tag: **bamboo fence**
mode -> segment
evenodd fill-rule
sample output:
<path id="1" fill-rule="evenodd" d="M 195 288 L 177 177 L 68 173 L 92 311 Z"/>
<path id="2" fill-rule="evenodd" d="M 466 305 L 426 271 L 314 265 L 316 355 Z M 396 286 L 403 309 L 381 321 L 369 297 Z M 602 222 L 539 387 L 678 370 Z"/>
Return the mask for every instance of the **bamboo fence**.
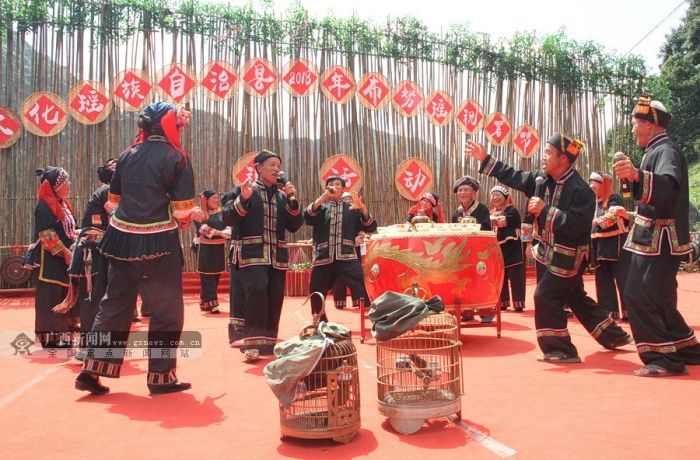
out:
<path id="1" fill-rule="evenodd" d="M 205 37 L 162 30 L 140 30 L 122 42 L 101 42 L 94 31 L 57 32 L 41 24 L 31 31 L 10 31 L 1 42 L 0 63 L 0 104 L 19 113 L 23 101 L 36 91 L 50 91 L 65 99 L 69 87 L 82 80 L 95 80 L 109 88 L 113 77 L 126 68 L 141 69 L 153 78 L 165 64 L 182 63 L 197 71 L 211 60 L 223 60 L 239 70 L 250 58 L 267 58 L 281 70 L 291 58 L 303 58 L 316 65 L 319 75 L 330 66 L 342 65 L 351 70 L 357 79 L 369 72 L 382 73 L 392 85 L 409 79 L 421 87 L 425 95 L 439 89 L 451 95 L 455 103 L 468 99 L 480 102 L 486 115 L 501 111 L 511 120 L 512 128 L 529 123 L 540 133 L 542 145 L 553 132 L 561 131 L 582 139 L 589 147 L 576 166 L 583 176 L 609 167 L 612 146 L 605 144 L 611 132 L 624 125 L 624 117 L 614 108 L 624 105 L 619 96 L 588 89 L 571 93 L 552 83 L 522 78 L 506 80 L 491 72 L 478 73 L 431 61 L 299 47 L 292 53 L 281 52 L 282 46 L 249 42 L 241 46 L 223 26 L 218 37 Z M 270 97 L 251 96 L 240 88 L 230 100 L 214 101 L 199 91 L 187 105 L 193 115 L 182 144 L 193 160 L 197 190 L 211 187 L 223 193 L 233 187 L 232 168 L 243 154 L 265 148 L 279 152 L 290 180 L 296 185 L 300 202 L 305 206 L 320 194 L 319 171 L 325 159 L 343 153 L 359 161 L 365 178 L 361 196 L 381 226 L 402 222 L 411 202 L 399 195 L 394 184 L 394 174 L 399 163 L 409 157 L 419 157 L 432 166 L 435 180 L 433 191 L 439 195 L 447 216 L 459 205 L 451 189 L 454 180 L 467 173 L 483 181 L 479 199 L 488 205 L 488 192 L 495 182 L 478 174 L 478 165 L 463 157 L 463 146 L 468 137 L 487 144 L 483 131 L 471 136 L 461 131 L 454 120 L 442 128 L 430 124 L 423 113 L 408 118 L 389 106 L 379 110 L 366 110 L 355 97 L 342 104 L 331 101 L 318 90 L 304 97 L 295 97 L 280 86 Z M 40 137 L 24 131 L 18 142 L 0 152 L 0 212 L 3 217 L 0 245 L 28 244 L 33 234 L 33 209 L 38 183 L 32 171 L 48 165 L 62 166 L 71 174 L 72 188 L 69 198 L 79 214 L 93 190 L 99 186 L 95 169 L 109 157 L 117 157 L 136 135 L 136 114 L 114 107 L 105 121 L 89 126 L 70 118 L 64 130 L 53 137 Z M 539 154 L 526 160 L 517 155 L 510 144 L 502 147 L 488 146 L 491 154 L 522 170 L 539 168 Z M 311 233 L 305 226 L 289 240 L 310 239 Z M 185 249 L 187 271 L 193 270 L 193 255 Z M 181 237 L 186 249 L 194 233 L 188 229 Z M 516 205 L 522 210 L 524 199 L 515 193 Z"/>

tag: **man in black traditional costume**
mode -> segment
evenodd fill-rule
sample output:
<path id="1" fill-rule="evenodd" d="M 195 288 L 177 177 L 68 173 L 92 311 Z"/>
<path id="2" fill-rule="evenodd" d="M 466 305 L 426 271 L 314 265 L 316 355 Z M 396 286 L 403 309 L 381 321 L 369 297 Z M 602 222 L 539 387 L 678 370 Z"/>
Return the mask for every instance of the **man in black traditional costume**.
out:
<path id="1" fill-rule="evenodd" d="M 613 169 L 620 179 L 627 181 L 637 205 L 636 215 L 624 248 L 631 253 L 624 295 L 631 328 L 640 358 L 645 366 L 633 372 L 635 376 L 658 377 L 688 374 L 686 364 L 700 364 L 700 345 L 693 331 L 687 324 L 677 308 L 677 273 L 683 256 L 691 252 L 689 229 L 689 188 L 687 162 L 678 145 L 669 138 L 666 128 L 673 117 L 661 102 L 652 100 L 649 95 L 642 95 L 634 109 L 632 133 L 645 151 L 640 167 L 636 168 L 627 157 L 614 164 Z"/>
<path id="2" fill-rule="evenodd" d="M 563 307 L 567 303 L 581 323 L 596 341 L 608 349 L 614 349 L 631 342 L 632 338 L 618 326 L 608 314 L 585 293 L 582 277 L 590 249 L 590 227 L 595 211 L 595 195 L 586 182 L 572 166 L 584 147 L 583 143 L 556 132 L 546 143 L 541 170 L 529 172 L 519 171 L 488 155 L 483 145 L 468 140 L 465 150 L 465 154 L 481 162 L 480 172 L 496 178 L 506 185 L 522 192 L 529 198 L 527 210 L 535 216 L 535 227 L 540 241 L 531 249 L 536 263 L 538 283 L 534 294 L 535 316 L 538 343 L 544 354 L 537 357 L 539 361 L 557 363 L 577 363 L 581 361 L 567 328 L 567 317 Z M 536 185 L 537 176 L 545 179 L 541 187 Z"/>
<path id="3" fill-rule="evenodd" d="M 286 242 L 286 231 L 295 232 L 304 224 L 299 202 L 295 198 L 296 188 L 289 182 L 283 185 L 277 181 L 281 168 L 281 159 L 277 154 L 265 149 L 255 156 L 254 163 L 258 177 L 254 182 L 248 179 L 223 196 L 223 224 L 235 227 L 231 261 L 238 268 L 234 280 L 242 286 L 245 303 L 242 352 L 247 360 L 256 361 L 263 355 L 272 355 L 277 338 L 286 280 L 286 274 L 289 264 Z M 232 280 L 232 292 L 235 285 Z"/>
<path id="4" fill-rule="evenodd" d="M 355 249 L 356 238 L 360 232 L 371 233 L 376 231 L 377 223 L 369 213 L 358 192 L 352 192 L 352 205 L 341 198 L 347 184 L 341 176 L 333 175 L 326 179 L 324 192 L 304 210 L 304 219 L 307 225 L 313 226 L 313 263 L 309 292 L 320 292 L 325 296 L 339 278 L 350 288 L 353 303 L 359 305 L 360 299 L 368 299 L 364 281 L 363 270 Z M 312 314 L 319 314 L 321 311 L 314 311 L 312 304 Z"/>

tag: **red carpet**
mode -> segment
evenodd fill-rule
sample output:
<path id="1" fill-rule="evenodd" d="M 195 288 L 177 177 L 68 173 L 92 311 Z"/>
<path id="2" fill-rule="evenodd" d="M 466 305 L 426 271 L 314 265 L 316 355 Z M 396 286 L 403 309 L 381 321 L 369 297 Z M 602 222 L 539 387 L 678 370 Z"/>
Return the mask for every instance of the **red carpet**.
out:
<path id="1" fill-rule="evenodd" d="M 462 421 L 444 418 L 428 420 L 415 435 L 399 435 L 378 411 L 374 339 L 359 343 L 359 312 L 353 309 L 335 310 L 328 301 L 330 320 L 352 328 L 360 363 L 362 427 L 347 445 L 328 440 L 280 439 L 278 403 L 261 375 L 265 360 L 252 364 L 244 363 L 240 351 L 227 347 L 228 295 L 222 295 L 223 315 L 200 314 L 197 304 L 197 293 L 186 294 L 186 329 L 201 332 L 204 341 L 201 357 L 179 359 L 178 377 L 194 385 L 190 392 L 150 397 L 145 384 L 146 360 L 128 359 L 120 380 L 102 379 L 112 389 L 109 395 L 95 396 L 73 390 L 73 381 L 81 366 L 77 361 L 37 357 L 17 358 L 8 338 L 18 331 L 33 331 L 33 297 L 0 297 L 0 430 L 0 458 L 33 459 L 46 455 L 56 458 L 125 458 L 129 457 L 186 458 L 332 458 L 417 459 L 435 458 L 602 459 L 687 459 L 698 448 L 697 425 L 700 413 L 700 367 L 690 367 L 690 376 L 655 379 L 635 377 L 630 373 L 641 365 L 632 345 L 614 353 L 599 346 L 574 319 L 569 329 L 583 359 L 583 364 L 557 365 L 538 363 L 531 300 L 525 313 L 504 312 L 502 338 L 496 338 L 495 328 L 463 329 L 464 394 L 462 398 Z M 697 307 L 700 274 L 681 274 L 679 278 L 679 306 L 690 326 L 700 329 L 700 312 Z M 286 299 L 280 335 L 283 339 L 299 333 L 310 316 L 308 306 L 300 307 L 301 298 Z M 592 277 L 586 276 L 587 290 L 593 291 Z M 146 323 L 136 323 L 134 330 L 146 330 Z"/>

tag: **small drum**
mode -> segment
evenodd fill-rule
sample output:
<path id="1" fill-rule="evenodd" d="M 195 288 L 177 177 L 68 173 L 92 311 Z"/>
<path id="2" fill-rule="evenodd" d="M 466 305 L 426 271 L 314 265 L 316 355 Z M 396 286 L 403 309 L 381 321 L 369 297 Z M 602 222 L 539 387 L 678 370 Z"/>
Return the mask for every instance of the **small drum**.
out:
<path id="1" fill-rule="evenodd" d="M 493 308 L 498 304 L 504 276 L 504 264 L 500 246 L 494 233 L 489 231 L 476 231 L 459 224 L 433 224 L 429 229 L 422 231 L 391 231 L 391 227 L 384 233 L 373 235 L 369 241 L 364 262 L 365 284 L 371 302 L 387 291 L 415 294 L 412 283 L 417 283 L 418 295 L 426 299 L 436 295 L 440 296 L 446 306 L 454 306 L 457 300 L 466 309 L 482 309 Z"/>

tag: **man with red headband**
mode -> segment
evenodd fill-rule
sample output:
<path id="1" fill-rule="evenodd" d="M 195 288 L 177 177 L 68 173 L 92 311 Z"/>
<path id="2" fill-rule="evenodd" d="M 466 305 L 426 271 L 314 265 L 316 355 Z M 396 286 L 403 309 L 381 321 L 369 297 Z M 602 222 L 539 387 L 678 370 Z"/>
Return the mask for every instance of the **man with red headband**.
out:
<path id="1" fill-rule="evenodd" d="M 529 198 L 527 210 L 535 216 L 535 229 L 539 236 L 539 242 L 532 249 L 536 265 L 538 283 L 534 294 L 535 316 L 538 343 L 544 354 L 539 356 L 538 361 L 554 363 L 577 363 L 581 361 L 567 328 L 567 317 L 563 307 L 567 303 L 581 323 L 596 341 L 608 349 L 614 349 L 631 342 L 632 338 L 618 326 L 608 314 L 585 293 L 582 277 L 590 249 L 590 226 L 595 210 L 595 196 L 586 182 L 572 166 L 584 147 L 583 143 L 556 132 L 547 142 L 542 160 L 542 170 L 527 172 L 519 171 L 488 155 L 484 146 L 471 141 L 467 142 L 465 154 L 481 162 L 480 172 L 494 177 L 511 188 L 521 191 Z M 535 185 L 538 177 L 544 178 L 544 183 L 540 186 Z"/>
<path id="2" fill-rule="evenodd" d="M 627 157 L 613 164 L 613 169 L 620 179 L 628 181 L 637 202 L 636 215 L 624 248 L 631 252 L 630 263 L 624 295 L 632 331 L 640 358 L 645 366 L 635 371 L 633 375 L 645 377 L 662 377 L 688 374 L 686 364 L 700 364 L 700 346 L 693 330 L 687 324 L 677 308 L 677 285 L 676 277 L 682 258 L 692 251 L 689 234 L 689 188 L 687 162 L 678 145 L 669 138 L 666 128 L 673 117 L 661 102 L 652 100 L 650 95 L 642 95 L 633 113 L 632 132 L 645 152 L 640 167 L 636 168 Z"/>
<path id="3" fill-rule="evenodd" d="M 75 382 L 76 389 L 98 394 L 107 393 L 110 389 L 99 382 L 99 376 L 118 378 L 122 368 L 125 347 L 142 278 L 147 275 L 152 294 L 152 311 L 148 333 L 148 362 L 147 385 L 151 394 L 156 395 L 182 391 L 190 388 L 191 384 L 179 382 L 176 375 L 177 344 L 180 340 L 184 317 L 182 281 L 182 255 L 178 228 L 188 226 L 193 218 L 200 221 L 205 217 L 195 202 L 194 172 L 190 161 L 180 144 L 181 129 L 189 123 L 189 112 L 170 104 L 160 102 L 149 105 L 139 114 L 138 123 L 139 130 L 135 142 L 119 157 L 110 184 L 107 207 L 113 213 L 99 249 L 108 259 L 108 285 L 91 332 L 95 341 L 88 337 L 88 345 L 99 345 L 107 348 L 89 348 L 82 370 Z"/>

